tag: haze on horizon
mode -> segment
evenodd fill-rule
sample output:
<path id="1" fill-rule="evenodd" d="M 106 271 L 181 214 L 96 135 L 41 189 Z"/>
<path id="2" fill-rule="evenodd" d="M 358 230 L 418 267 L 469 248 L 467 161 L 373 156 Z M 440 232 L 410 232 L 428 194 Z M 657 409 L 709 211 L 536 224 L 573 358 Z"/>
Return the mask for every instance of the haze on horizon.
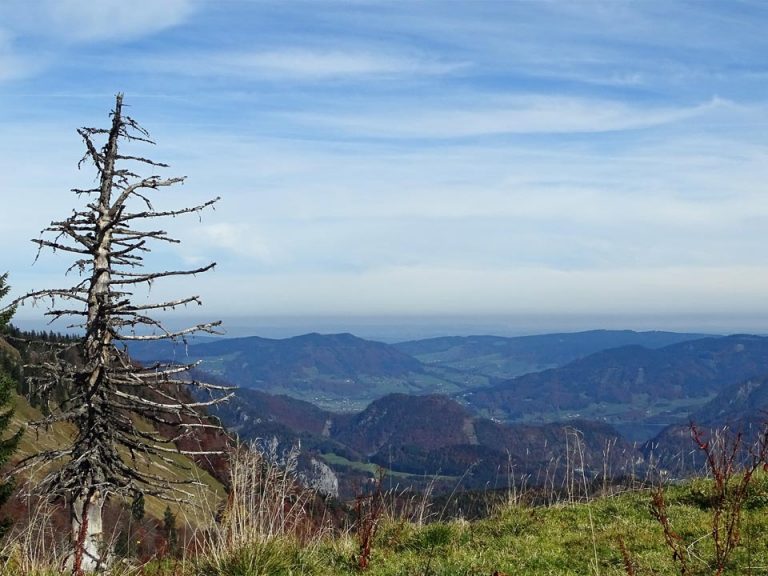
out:
<path id="1" fill-rule="evenodd" d="M 305 326 L 366 326 L 366 319 L 402 319 L 402 326 L 485 326 L 527 332 L 611 327 L 762 333 L 768 317 L 768 129 L 768 35 L 768 5 L 754 0 L 695 2 L 587 0 L 571 2 L 391 2 L 166 0 L 162 1 L 11 0 L 0 5 L 0 179 L 5 198 L 0 216 L 1 271 L 9 271 L 14 293 L 69 284 L 67 256 L 46 254 L 32 267 L 36 247 L 28 240 L 52 220 L 63 218 L 79 201 L 68 189 L 92 183 L 93 173 L 75 166 L 83 153 L 76 127 L 105 125 L 115 92 L 123 91 L 131 114 L 149 130 L 159 146 L 141 153 L 172 165 L 164 174 L 189 176 L 186 185 L 167 192 L 159 207 L 187 205 L 221 195 L 216 212 L 168 223 L 182 245 L 156 247 L 149 265 L 176 268 L 216 260 L 217 271 L 182 283 L 157 283 L 148 298 L 200 293 L 206 306 L 180 313 L 205 318 L 251 318 L 256 329 L 277 316 L 283 329 L 301 317 Z M 17 313 L 20 322 L 37 323 L 44 309 L 26 307 Z"/>

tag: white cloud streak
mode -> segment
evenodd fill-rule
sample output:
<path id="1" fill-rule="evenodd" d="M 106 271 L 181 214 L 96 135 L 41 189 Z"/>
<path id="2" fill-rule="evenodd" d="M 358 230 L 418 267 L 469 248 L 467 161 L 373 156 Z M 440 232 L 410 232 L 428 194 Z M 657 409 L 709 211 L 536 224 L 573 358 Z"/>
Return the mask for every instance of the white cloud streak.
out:
<path id="1" fill-rule="evenodd" d="M 8 31 L 0 28 L 0 82 L 16 80 L 32 76 L 41 70 L 41 62 L 36 58 L 26 55 L 21 54 L 14 48 L 14 36 Z"/>
<path id="2" fill-rule="evenodd" d="M 641 267 L 570 271 L 540 267 L 522 267 L 494 270 L 473 268 L 398 267 L 376 269 L 362 274 L 338 274 L 322 273 L 261 276 L 256 283 L 246 276 L 210 277 L 205 281 L 211 309 L 226 310 L 232 301 L 252 301 L 254 314 L 451 314 L 459 311 L 469 314 L 578 314 L 586 313 L 687 314 L 707 310 L 714 315 L 725 313 L 744 313 L 765 314 L 768 310 L 764 295 L 768 289 L 768 270 L 763 267 Z"/>
<path id="3" fill-rule="evenodd" d="M 309 81 L 330 80 L 351 77 L 388 77 L 404 75 L 425 75 L 429 76 L 449 74 L 462 69 L 467 64 L 446 62 L 419 55 L 410 55 L 375 53 L 363 47 L 357 50 L 347 50 L 301 47 L 288 47 L 279 49 L 191 54 L 163 57 L 141 62 L 139 66 L 165 73 L 179 75 L 251 78 L 255 80 L 276 79 Z"/>
<path id="4" fill-rule="evenodd" d="M 361 136 L 407 138 L 456 138 L 508 134 L 549 134 L 594 133 L 640 129 L 659 126 L 692 118 L 728 105 L 719 99 L 688 107 L 645 107 L 607 100 L 542 95 L 513 97 L 502 104 L 490 102 L 480 108 L 475 102 L 470 105 L 432 109 L 413 109 L 393 107 L 386 110 L 367 111 L 363 113 L 341 113 L 324 115 L 298 113 L 291 116 L 295 121 L 340 130 L 346 133 Z"/>
<path id="5" fill-rule="evenodd" d="M 184 249 L 185 253 L 189 249 L 198 249 L 204 253 L 211 250 L 222 250 L 233 255 L 263 262 L 269 262 L 271 258 L 271 253 L 269 248 L 253 225 L 246 223 L 219 222 L 212 224 L 201 224 L 189 241 Z"/>
<path id="6" fill-rule="evenodd" d="M 100 0 L 95 2 L 90 0 L 8 0 L 0 9 L 0 15 L 16 29 L 32 36 L 39 36 L 74 42 L 114 41 L 119 43 L 150 35 L 180 24 L 194 12 L 194 3 L 190 0 L 130 0 Z"/>
<path id="7" fill-rule="evenodd" d="M 250 313 L 507 313 L 568 311 L 763 310 L 768 254 L 766 107 L 761 84 L 765 20 L 712 4 L 624 3 L 410 3 L 393 10 L 390 3 L 322 3 L 322 14 L 291 3 L 164 1 L 9 0 L 0 6 L 0 78 L 3 88 L 0 187 L 14 197 L 0 214 L 0 240 L 15 289 L 59 283 L 68 263 L 47 255 L 30 271 L 35 248 L 26 240 L 52 219 L 63 217 L 77 201 L 66 189 L 90 182 L 92 172 L 74 170 L 82 151 L 73 127 L 104 124 L 114 89 L 125 89 L 132 113 L 150 130 L 160 146 L 147 154 L 174 166 L 169 173 L 190 176 L 183 190 L 169 191 L 156 201 L 175 208 L 221 194 L 223 200 L 199 222 L 180 219 L 167 222 L 168 233 L 182 240 L 181 247 L 161 246 L 149 256 L 148 265 L 177 268 L 180 261 L 220 263 L 214 275 L 198 279 L 205 298 L 224 312 L 247 301 Z M 29 67 L 42 60 L 47 74 Z"/>

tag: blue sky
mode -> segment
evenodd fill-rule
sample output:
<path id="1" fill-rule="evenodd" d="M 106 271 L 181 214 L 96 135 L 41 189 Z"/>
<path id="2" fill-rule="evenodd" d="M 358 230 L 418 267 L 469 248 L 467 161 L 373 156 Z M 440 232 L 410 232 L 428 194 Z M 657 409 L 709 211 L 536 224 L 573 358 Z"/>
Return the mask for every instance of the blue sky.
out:
<path id="1" fill-rule="evenodd" d="M 197 293 L 204 297 L 206 316 L 409 316 L 416 315 L 626 318 L 654 317 L 715 317 L 757 330 L 768 316 L 768 55 L 768 5 L 758 1 L 392 1 L 298 2 L 174 0 L 153 1 L 7 0 L 0 5 L 0 182 L 5 200 L 0 214 L 1 270 L 9 270 L 15 291 L 62 285 L 67 257 L 45 255 L 32 267 L 36 248 L 30 241 L 49 221 L 66 216 L 78 201 L 68 190 L 92 181 L 93 174 L 75 167 L 83 151 L 75 127 L 105 124 L 115 91 L 123 91 L 131 113 L 149 129 L 159 146 L 142 152 L 173 165 L 167 175 L 187 175 L 187 184 L 165 193 L 159 205 L 178 206 L 221 195 L 217 211 L 167 225 L 183 244 L 156 249 L 151 265 L 179 267 L 215 260 L 217 271 L 192 282 L 157 284 L 148 298 Z M 19 317 L 32 317 L 41 310 L 23 309 Z"/>

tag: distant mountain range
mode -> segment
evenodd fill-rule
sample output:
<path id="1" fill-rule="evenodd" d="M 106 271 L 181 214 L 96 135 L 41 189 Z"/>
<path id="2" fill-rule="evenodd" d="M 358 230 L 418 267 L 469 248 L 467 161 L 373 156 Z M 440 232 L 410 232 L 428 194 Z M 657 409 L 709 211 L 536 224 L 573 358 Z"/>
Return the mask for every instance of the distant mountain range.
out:
<path id="1" fill-rule="evenodd" d="M 305 452 L 335 469 L 342 494 L 351 495 L 377 465 L 388 469 L 400 481 L 413 484 L 436 482 L 447 490 L 460 481 L 466 487 L 495 486 L 508 483 L 510 470 L 541 482 L 551 482 L 578 466 L 590 480 L 610 469 L 613 478 L 662 454 L 669 456 L 693 449 L 686 423 L 690 417 L 704 425 L 734 422 L 758 424 L 768 404 L 768 338 L 744 335 L 718 337 L 660 332 L 595 331 L 513 338 L 488 336 L 440 338 L 389 345 L 344 334 L 328 335 L 312 334 L 281 340 L 254 337 L 198 342 L 186 348 L 131 347 L 131 354 L 141 360 L 201 360 L 204 377 L 239 385 L 236 399 L 215 413 L 243 438 L 276 438 L 285 446 L 300 442 Z M 501 375 L 537 369 L 506 380 Z"/>
<path id="2" fill-rule="evenodd" d="M 166 342 L 153 343 L 137 342 L 129 345 L 130 354 L 139 361 L 169 360 L 202 361 L 200 370 L 242 387 L 289 395 L 335 411 L 360 410 L 372 401 L 390 393 L 423 394 L 456 394 L 495 383 L 502 375 L 524 373 L 561 365 L 594 352 L 629 343 L 651 347 L 697 338 L 699 335 L 662 332 L 600 331 L 507 338 L 488 336 L 429 339 L 392 345 L 362 339 L 349 334 L 320 335 L 315 333 L 279 340 L 256 337 L 192 341 L 187 347 Z"/>
<path id="3" fill-rule="evenodd" d="M 444 337 L 404 342 L 393 345 L 399 350 L 413 356 L 428 366 L 439 366 L 483 375 L 496 379 L 509 379 L 524 374 L 561 366 L 603 350 L 625 346 L 638 346 L 655 349 L 686 341 L 703 338 L 708 335 L 656 331 L 638 332 L 627 330 L 594 330 L 584 332 L 551 334 L 515 337 L 481 336 L 455 337 Z"/>
<path id="4" fill-rule="evenodd" d="M 217 340 L 175 348 L 166 343 L 163 347 L 130 347 L 131 356 L 141 361 L 163 360 L 171 358 L 182 361 L 202 361 L 200 370 L 242 387 L 267 391 L 276 394 L 285 394 L 336 410 L 348 410 L 361 409 L 370 402 L 392 392 L 419 394 L 433 392 L 453 393 L 465 389 L 462 384 L 429 374 L 421 362 L 389 345 L 359 338 L 349 334 L 322 335 L 316 333 L 279 340 L 256 337 Z"/>
<path id="5" fill-rule="evenodd" d="M 479 412 L 502 420 L 547 422 L 577 418 L 605 421 L 619 426 L 621 430 L 640 439 L 648 438 L 665 425 L 683 419 L 701 407 L 727 386 L 750 377 L 768 374 L 768 337 L 736 335 L 725 337 L 699 339 L 654 349 L 632 346 L 606 350 L 574 361 L 562 367 L 525 375 L 488 387 L 474 390 L 463 395 L 464 400 Z"/>

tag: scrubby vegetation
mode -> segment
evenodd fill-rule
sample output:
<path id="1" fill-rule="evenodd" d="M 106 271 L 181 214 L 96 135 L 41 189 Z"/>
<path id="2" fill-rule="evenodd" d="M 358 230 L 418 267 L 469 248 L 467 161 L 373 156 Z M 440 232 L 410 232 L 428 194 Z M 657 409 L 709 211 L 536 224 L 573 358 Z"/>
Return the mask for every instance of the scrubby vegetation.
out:
<path id="1" fill-rule="evenodd" d="M 124 546 L 114 551 L 123 557 L 110 573 L 152 576 L 350 575 L 364 573 L 374 576 L 427 575 L 466 576 L 501 574 L 616 575 L 654 574 L 658 575 L 759 574 L 768 563 L 768 474 L 759 466 L 752 468 L 747 479 L 742 471 L 723 477 L 725 461 L 718 462 L 708 476 L 682 482 L 630 487 L 587 499 L 581 489 L 555 504 L 533 505 L 534 492 L 510 490 L 502 501 L 498 494 L 486 493 L 492 509 L 487 517 L 472 521 L 442 518 L 446 509 L 427 499 L 411 498 L 409 505 L 374 486 L 361 496 L 345 518 L 297 485 L 292 476 L 292 454 L 276 455 L 246 447 L 233 452 L 229 499 L 219 510 L 212 510 L 208 525 L 181 526 L 172 540 L 169 517 L 154 521 L 169 546 L 157 550 L 155 559 L 141 559 Z M 40 576 L 58 573 L 60 558 L 51 529 L 38 535 L 18 534 L 2 548 L 2 576 L 25 574 Z M 730 536 L 733 547 L 723 565 L 714 528 L 723 509 L 732 505 L 736 524 Z M 50 519 L 41 510 L 37 530 Z M 664 521 L 660 521 L 659 498 L 663 500 Z M 41 549 L 41 534 L 49 545 Z M 186 523 L 181 514 L 173 522 Z"/>
<path id="2" fill-rule="evenodd" d="M 372 543 L 370 560 L 366 573 L 373 575 L 492 575 L 495 571 L 508 574 L 545 575 L 627 574 L 626 562 L 630 562 L 634 574 L 679 574 L 678 567 L 664 541 L 662 528 L 649 511 L 650 494 L 645 491 L 632 491 L 583 503 L 544 507 L 504 506 L 489 518 L 472 522 L 460 520 L 420 524 L 390 517 L 383 519 Z M 125 568 L 125 572 L 152 575 L 236 576 L 305 574 L 328 575 L 361 573 L 357 563 L 358 543 L 352 531 L 341 535 L 325 534 L 309 541 L 288 534 L 228 546 L 224 541 L 215 555 L 189 553 L 182 559 L 170 558 L 149 563 L 140 570 Z M 711 508 L 702 496 L 708 489 L 708 481 L 700 480 L 682 486 L 670 487 L 667 495 L 668 511 L 677 532 L 688 544 L 690 574 L 715 574 L 713 544 L 709 536 Z M 768 532 L 768 481 L 763 475 L 752 491 L 743 517 L 742 544 L 733 554 L 728 573 L 740 574 L 759 573 L 768 562 L 768 547 L 765 536 Z M 17 575 L 18 563 L 7 562 L 2 576 Z"/>

